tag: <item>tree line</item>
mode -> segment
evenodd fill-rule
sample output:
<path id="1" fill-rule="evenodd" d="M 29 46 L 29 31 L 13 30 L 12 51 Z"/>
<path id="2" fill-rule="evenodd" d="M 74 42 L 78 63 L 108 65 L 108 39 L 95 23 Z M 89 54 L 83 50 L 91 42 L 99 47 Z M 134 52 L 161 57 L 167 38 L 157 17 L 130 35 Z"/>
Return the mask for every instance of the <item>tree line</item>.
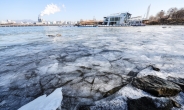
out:
<path id="1" fill-rule="evenodd" d="M 148 20 L 147 24 L 154 25 L 159 25 L 157 24 L 164 25 L 168 25 L 166 24 L 171 25 L 183 25 L 184 23 L 184 8 L 179 9 L 175 8 L 171 8 L 166 11 L 162 10 L 155 15 L 157 16 L 150 16 L 149 18 L 149 22 Z"/>

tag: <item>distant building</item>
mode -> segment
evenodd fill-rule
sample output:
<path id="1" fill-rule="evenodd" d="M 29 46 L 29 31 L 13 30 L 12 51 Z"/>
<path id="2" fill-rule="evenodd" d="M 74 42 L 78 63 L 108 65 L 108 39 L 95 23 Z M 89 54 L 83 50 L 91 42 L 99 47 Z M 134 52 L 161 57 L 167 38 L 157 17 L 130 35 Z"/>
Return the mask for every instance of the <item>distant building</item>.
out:
<path id="1" fill-rule="evenodd" d="M 7 20 L 7 22 L 5 23 L 10 24 L 15 24 L 16 22 L 11 20 Z"/>
<path id="2" fill-rule="evenodd" d="M 11 23 L 11 20 L 7 20 L 7 23 Z"/>
<path id="3" fill-rule="evenodd" d="M 62 21 L 56 21 L 56 24 L 62 24 Z"/>
<path id="4" fill-rule="evenodd" d="M 43 18 L 42 20 L 41 15 L 39 15 L 38 18 L 38 22 L 43 22 Z"/>
<path id="5" fill-rule="evenodd" d="M 54 21 L 53 20 L 52 24 L 56 24 L 58 22 Z"/>
<path id="6" fill-rule="evenodd" d="M 67 25 L 71 25 L 71 21 L 67 21 Z"/>
<path id="7" fill-rule="evenodd" d="M 49 22 L 49 21 L 45 23 L 47 24 L 52 24 Z"/>
<path id="8" fill-rule="evenodd" d="M 131 14 L 127 12 L 125 13 L 119 13 L 113 14 L 109 16 L 104 17 L 103 25 L 124 25 L 128 23 L 128 19 L 132 18 L 131 17 Z"/>
<path id="9" fill-rule="evenodd" d="M 65 21 L 61 24 L 66 25 L 67 23 L 67 21 Z"/>
<path id="10" fill-rule="evenodd" d="M 4 21 L 0 21 L 0 24 L 6 24 L 8 22 Z"/>

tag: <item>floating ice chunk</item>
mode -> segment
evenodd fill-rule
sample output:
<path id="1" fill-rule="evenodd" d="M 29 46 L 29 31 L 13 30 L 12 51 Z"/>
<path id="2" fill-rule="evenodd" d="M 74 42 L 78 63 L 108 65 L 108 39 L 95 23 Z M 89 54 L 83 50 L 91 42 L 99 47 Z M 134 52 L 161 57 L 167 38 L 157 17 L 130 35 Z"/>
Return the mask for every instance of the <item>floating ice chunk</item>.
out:
<path id="1" fill-rule="evenodd" d="M 55 64 L 46 65 L 48 66 L 39 67 L 38 69 L 40 74 L 43 75 L 47 73 L 51 74 L 49 73 L 55 74 L 59 72 L 59 64 L 57 63 L 53 63 Z"/>
<path id="2" fill-rule="evenodd" d="M 57 73 L 58 71 L 57 72 L 58 68 L 58 63 L 53 64 L 50 68 L 49 67 L 47 72 L 50 73 Z"/>
<path id="3" fill-rule="evenodd" d="M 48 96 L 44 95 L 41 96 L 29 103 L 25 105 L 18 109 L 19 110 L 55 110 L 61 106 L 62 98 L 63 100 L 62 91 L 61 93 L 62 88 L 59 88 L 57 89 L 52 93 Z"/>

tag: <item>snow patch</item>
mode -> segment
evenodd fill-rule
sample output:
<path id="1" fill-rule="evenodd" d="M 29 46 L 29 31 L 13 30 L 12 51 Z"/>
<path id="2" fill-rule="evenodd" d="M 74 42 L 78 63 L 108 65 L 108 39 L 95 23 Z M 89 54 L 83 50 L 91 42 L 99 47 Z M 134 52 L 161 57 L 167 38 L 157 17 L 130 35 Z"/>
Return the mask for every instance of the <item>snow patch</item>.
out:
<path id="1" fill-rule="evenodd" d="M 62 92 L 62 88 L 59 88 L 57 89 L 52 93 L 48 96 L 44 95 L 41 96 L 29 103 L 25 105 L 18 109 L 19 110 L 55 110 L 61 106 L 62 98 L 63 100 Z"/>

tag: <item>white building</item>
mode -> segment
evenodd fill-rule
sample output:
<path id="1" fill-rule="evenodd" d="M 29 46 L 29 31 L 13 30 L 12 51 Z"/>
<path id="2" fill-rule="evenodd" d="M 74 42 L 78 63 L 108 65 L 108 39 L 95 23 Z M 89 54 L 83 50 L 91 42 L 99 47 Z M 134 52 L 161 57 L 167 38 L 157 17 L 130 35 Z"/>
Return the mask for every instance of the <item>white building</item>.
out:
<path id="1" fill-rule="evenodd" d="M 66 25 L 67 23 L 67 21 L 65 21 L 61 24 Z"/>
<path id="2" fill-rule="evenodd" d="M 51 24 L 48 20 L 46 23 L 47 24 Z"/>
<path id="3" fill-rule="evenodd" d="M 127 12 L 125 13 L 119 13 L 113 14 L 109 16 L 104 17 L 104 19 L 103 24 L 106 25 L 126 25 L 128 23 L 128 19 L 132 18 L 131 17 L 131 14 Z"/>
<path id="4" fill-rule="evenodd" d="M 130 26 L 144 26 L 146 24 L 143 24 L 143 20 L 145 20 L 140 16 L 136 17 L 132 17 L 132 18 L 128 20 Z"/>
<path id="5" fill-rule="evenodd" d="M 6 24 L 15 24 L 16 22 L 11 20 L 6 20 L 8 21 L 4 23 Z"/>
<path id="6" fill-rule="evenodd" d="M 54 21 L 53 20 L 52 24 L 56 24 L 58 22 Z"/>
<path id="7" fill-rule="evenodd" d="M 6 24 L 8 22 L 4 21 L 0 21 L 0 24 Z"/>
<path id="8" fill-rule="evenodd" d="M 64 22 L 60 21 L 56 21 L 56 24 L 62 24 Z"/>

